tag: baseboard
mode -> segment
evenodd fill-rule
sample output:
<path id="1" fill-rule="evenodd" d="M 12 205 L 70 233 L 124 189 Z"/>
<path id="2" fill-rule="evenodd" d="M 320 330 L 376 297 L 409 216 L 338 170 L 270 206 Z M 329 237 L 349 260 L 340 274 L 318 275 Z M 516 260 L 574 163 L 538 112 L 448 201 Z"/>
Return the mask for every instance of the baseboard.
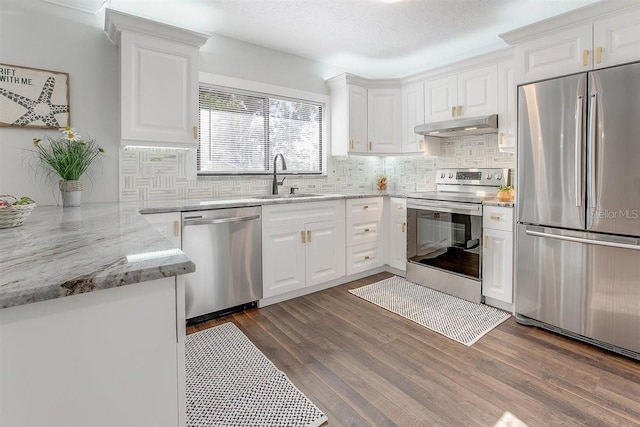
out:
<path id="1" fill-rule="evenodd" d="M 366 277 L 383 272 L 388 272 L 399 276 L 404 277 L 405 273 L 401 270 L 392 267 L 388 265 L 384 265 L 379 267 L 355 274 L 343 276 L 337 279 L 317 285 L 300 289 L 271 297 L 265 298 L 258 301 L 258 307 L 262 308 L 267 306 L 320 291 Z"/>

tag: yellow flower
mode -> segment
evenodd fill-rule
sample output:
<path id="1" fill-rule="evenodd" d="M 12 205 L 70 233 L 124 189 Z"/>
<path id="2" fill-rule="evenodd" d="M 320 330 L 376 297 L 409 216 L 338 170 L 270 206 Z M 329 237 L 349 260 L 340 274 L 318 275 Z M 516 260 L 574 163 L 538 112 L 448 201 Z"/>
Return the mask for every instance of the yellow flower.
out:
<path id="1" fill-rule="evenodd" d="M 41 139 L 37 138 L 33 138 L 33 145 L 37 147 L 40 145 Z"/>

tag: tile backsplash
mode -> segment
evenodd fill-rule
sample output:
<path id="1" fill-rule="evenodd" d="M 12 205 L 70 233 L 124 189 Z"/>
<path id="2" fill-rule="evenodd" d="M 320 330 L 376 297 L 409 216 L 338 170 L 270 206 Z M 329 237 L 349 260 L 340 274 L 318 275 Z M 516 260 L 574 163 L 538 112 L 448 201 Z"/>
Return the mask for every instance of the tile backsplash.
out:
<path id="1" fill-rule="evenodd" d="M 288 176 L 280 192 L 288 192 L 290 187 L 299 187 L 298 192 L 354 192 L 375 190 L 376 177 L 385 173 L 388 178 L 388 191 L 399 193 L 435 190 L 435 169 L 451 167 L 488 167 L 515 168 L 514 154 L 498 152 L 497 134 L 445 138 L 441 140 L 441 154 L 437 157 L 415 156 L 390 156 L 384 157 L 370 156 L 328 157 L 327 176 L 300 178 Z M 193 199 L 206 199 L 229 196 L 262 195 L 271 193 L 271 177 L 205 177 L 194 180 L 186 180 L 186 155 L 185 151 L 156 148 L 125 148 L 120 151 L 120 201 Z"/>

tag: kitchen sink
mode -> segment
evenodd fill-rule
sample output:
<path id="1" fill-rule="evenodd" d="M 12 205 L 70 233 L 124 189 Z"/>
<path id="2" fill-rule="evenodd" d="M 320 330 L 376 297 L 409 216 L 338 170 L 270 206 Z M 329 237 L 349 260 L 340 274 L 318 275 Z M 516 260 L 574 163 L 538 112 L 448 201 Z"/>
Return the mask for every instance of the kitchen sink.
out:
<path id="1" fill-rule="evenodd" d="M 307 193 L 309 194 L 301 193 L 296 194 L 280 194 L 272 195 L 256 196 L 252 196 L 252 198 L 257 199 L 286 199 L 301 198 L 305 198 L 324 197 L 328 195 L 324 194 L 315 194 Z"/>

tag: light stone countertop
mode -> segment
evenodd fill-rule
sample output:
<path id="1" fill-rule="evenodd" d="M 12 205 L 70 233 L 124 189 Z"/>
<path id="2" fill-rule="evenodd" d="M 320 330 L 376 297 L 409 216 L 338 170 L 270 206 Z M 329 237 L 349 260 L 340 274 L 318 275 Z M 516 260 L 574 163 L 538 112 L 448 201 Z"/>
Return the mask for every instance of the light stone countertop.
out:
<path id="1" fill-rule="evenodd" d="M 176 248 L 138 213 L 137 208 L 117 203 L 87 204 L 80 207 L 66 208 L 55 206 L 37 206 L 22 226 L 0 230 L 0 309 L 168 277 L 195 271 L 195 265 L 183 252 Z"/>
<path id="2" fill-rule="evenodd" d="M 195 271 L 195 265 L 183 252 L 176 248 L 140 214 L 174 212 L 249 206 L 384 196 L 404 197 L 399 194 L 372 192 L 354 194 L 324 194 L 319 197 L 305 197 L 286 199 L 260 199 L 249 196 L 200 201 L 134 202 L 84 204 L 80 207 L 62 209 L 58 206 L 37 206 L 22 226 L 0 230 L 0 309 L 16 306 L 189 273 Z"/>
<path id="3" fill-rule="evenodd" d="M 483 205 L 488 206 L 504 207 L 513 208 L 515 207 L 515 201 L 506 201 L 508 202 L 498 200 L 496 197 L 495 199 L 491 200 L 487 200 L 483 201 Z"/>

